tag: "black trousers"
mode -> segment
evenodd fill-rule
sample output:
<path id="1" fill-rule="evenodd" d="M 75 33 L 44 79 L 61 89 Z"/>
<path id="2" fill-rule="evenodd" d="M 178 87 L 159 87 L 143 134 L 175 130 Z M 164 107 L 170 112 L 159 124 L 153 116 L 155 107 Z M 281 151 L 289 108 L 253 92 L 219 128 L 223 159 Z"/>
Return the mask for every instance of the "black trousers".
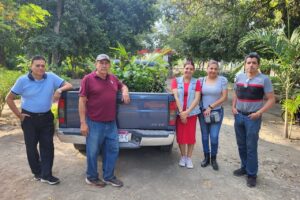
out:
<path id="1" fill-rule="evenodd" d="M 22 129 L 24 134 L 24 137 L 26 148 L 27 157 L 32 173 L 40 176 L 45 179 L 52 176 L 52 170 L 54 155 L 54 146 L 53 142 L 54 130 L 54 119 L 53 115 L 50 111 L 45 113 L 31 113 L 23 109 L 22 112 L 30 115 L 30 117 L 26 117 L 21 124 Z M 39 142 L 39 151 L 38 153 L 37 145 Z"/>

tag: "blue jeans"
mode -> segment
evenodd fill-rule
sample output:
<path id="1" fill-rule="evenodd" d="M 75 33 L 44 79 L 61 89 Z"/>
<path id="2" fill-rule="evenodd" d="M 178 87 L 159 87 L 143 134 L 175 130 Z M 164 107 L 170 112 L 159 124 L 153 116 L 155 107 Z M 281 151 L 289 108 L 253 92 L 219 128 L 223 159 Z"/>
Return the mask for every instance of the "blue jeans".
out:
<path id="1" fill-rule="evenodd" d="M 199 119 L 202 136 L 202 141 L 203 149 L 204 153 L 210 153 L 209 140 L 210 140 L 211 151 L 211 155 L 214 156 L 216 156 L 218 151 L 218 146 L 219 134 L 223 119 L 224 113 L 223 108 L 222 108 L 218 110 L 215 110 L 219 112 L 221 118 L 220 122 L 216 123 L 207 124 L 204 119 L 204 117 L 202 113 L 201 113 L 198 115 Z"/>
<path id="2" fill-rule="evenodd" d="M 246 115 L 244 115 L 239 113 L 235 115 L 235 121 L 234 125 L 239 153 L 239 154 L 241 161 L 241 168 L 246 169 L 247 174 L 250 176 L 256 176 L 258 171 L 258 155 L 257 151 L 259 135 L 259 131 L 261 126 L 261 118 L 255 119 L 256 120 L 252 120 Z"/>
<path id="3" fill-rule="evenodd" d="M 116 121 L 106 122 L 99 122 L 93 121 L 87 118 L 87 122 L 89 130 L 89 132 L 86 138 L 86 147 L 87 165 L 87 169 L 86 173 L 89 180 L 98 180 L 98 171 L 97 167 L 98 165 L 97 158 L 101 150 L 102 158 L 103 178 L 105 181 L 110 180 L 114 178 L 114 170 L 118 156 L 119 152 L 119 140 L 117 128 Z"/>

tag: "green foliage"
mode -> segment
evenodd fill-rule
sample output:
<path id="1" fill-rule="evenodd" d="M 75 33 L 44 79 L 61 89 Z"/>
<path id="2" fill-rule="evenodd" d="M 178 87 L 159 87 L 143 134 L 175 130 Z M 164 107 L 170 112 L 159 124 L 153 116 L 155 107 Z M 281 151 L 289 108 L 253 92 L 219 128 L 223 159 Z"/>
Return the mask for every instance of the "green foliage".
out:
<path id="1" fill-rule="evenodd" d="M 167 45 L 174 49 L 183 56 L 189 56 L 203 60 L 207 60 L 211 59 L 228 61 L 240 59 L 243 55 L 237 48 L 239 39 L 245 35 L 250 31 L 258 28 L 269 27 L 278 28 L 276 27 L 285 26 L 285 32 L 291 31 L 300 25 L 300 5 L 298 0 L 292 0 L 288 1 L 280 0 L 273 1 L 257 0 L 242 1 L 206 0 L 192 0 L 188 1 L 184 0 L 160 0 L 160 6 L 163 16 L 159 22 L 159 26 L 154 26 L 152 36 L 155 37 L 152 41 L 159 41 L 161 45 Z M 250 44 L 244 48 L 248 52 L 252 49 L 252 45 Z"/>
<path id="2" fill-rule="evenodd" d="M 32 61 L 25 56 L 21 55 L 20 55 L 18 56 L 17 57 L 17 69 L 24 73 L 29 71 L 30 66 L 31 62 Z"/>
<path id="3" fill-rule="evenodd" d="M 145 64 L 136 62 L 137 58 L 136 56 L 130 56 L 125 49 L 123 45 L 119 44 L 118 48 L 113 48 L 116 52 L 117 58 L 120 58 L 120 65 L 113 65 L 111 69 L 112 73 L 114 74 L 127 85 L 130 91 L 137 92 L 165 92 L 166 81 L 168 74 L 168 69 L 165 67 L 167 63 L 162 60 L 164 53 L 160 54 L 150 55 L 147 59 L 143 58 L 146 62 Z M 156 62 L 154 66 L 149 66 L 147 65 L 152 62 Z"/>
<path id="4" fill-rule="evenodd" d="M 221 75 L 227 78 L 228 82 L 233 83 L 234 83 L 234 78 L 235 80 L 236 73 L 235 73 L 232 71 L 228 72 L 223 72 Z"/>
<path id="5" fill-rule="evenodd" d="M 292 120 L 294 120 L 294 114 L 297 113 L 298 110 L 300 106 L 300 96 L 299 94 L 295 97 L 297 98 L 285 100 L 283 102 L 283 108 L 284 110 L 287 109 L 290 116 L 292 116 Z"/>
<path id="6" fill-rule="evenodd" d="M 21 75 L 20 72 L 15 71 L 11 71 L 2 69 L 0 69 L 0 117 L 5 104 L 5 98 L 8 93 L 18 77 Z"/>
<path id="7" fill-rule="evenodd" d="M 48 26 L 43 29 L 32 34 L 27 44 L 28 51 L 33 55 L 42 51 L 44 55 L 49 55 L 52 66 L 60 67 L 62 63 L 65 59 L 70 58 L 73 66 L 78 66 L 78 64 L 84 63 L 87 57 L 93 57 L 102 52 L 110 53 L 109 46 L 116 46 L 117 41 L 122 42 L 129 50 L 136 51 L 139 47 L 136 39 L 137 35 L 149 30 L 150 26 L 155 18 L 156 9 L 154 5 L 154 0 L 135 1 L 135 0 L 81 0 L 71 0 L 65 1 L 60 0 L 56 1 L 36 1 L 52 14 Z M 73 67 L 73 74 L 81 74 L 80 69 Z"/>
<path id="8" fill-rule="evenodd" d="M 279 77 L 275 76 L 271 76 L 273 77 L 270 77 L 273 87 L 274 91 L 275 94 L 280 95 L 284 94 L 284 88 L 283 88 L 280 80 Z"/>
<path id="9" fill-rule="evenodd" d="M 16 22 L 19 26 L 25 28 L 23 29 L 40 28 L 44 26 L 47 25 L 46 17 L 51 15 L 50 14 L 47 10 L 42 9 L 40 6 L 34 4 L 28 3 L 30 4 L 27 4 L 20 6 Z"/>
<path id="10" fill-rule="evenodd" d="M 289 138 L 291 138 L 292 124 L 294 123 L 295 119 L 295 114 L 299 111 L 300 107 L 300 96 L 299 94 L 293 99 L 288 99 L 284 100 L 282 105 L 283 107 L 283 111 L 284 109 L 286 113 L 287 111 L 287 119 L 289 119 L 290 128 L 289 133 L 288 139 Z"/>
<path id="11" fill-rule="evenodd" d="M 196 69 L 193 75 L 194 79 L 195 78 L 203 77 L 207 75 L 206 71 L 202 70 Z"/>
<path id="12" fill-rule="evenodd" d="M 54 118 L 54 122 L 55 126 L 57 125 L 58 115 L 58 104 L 57 103 L 53 103 L 51 107 L 51 111 L 53 114 Z"/>
<path id="13" fill-rule="evenodd" d="M 67 57 L 62 63 L 61 67 L 59 68 L 52 67 L 51 69 L 55 71 L 57 73 L 61 75 L 63 75 L 70 78 L 79 79 L 83 78 L 83 76 L 91 72 L 93 69 L 89 64 L 87 65 L 85 61 L 80 62 L 76 63 L 69 57 Z M 88 60 L 87 58 L 86 60 Z M 93 63 L 92 65 L 94 65 Z"/>
<path id="14" fill-rule="evenodd" d="M 46 17 L 49 17 L 49 12 L 34 4 L 27 4 L 26 1 L 24 5 L 11 0 L 5 0 L 0 2 L 0 45 L 0 64 L 1 64 L 9 68 L 14 68 L 17 64 L 15 55 L 21 55 L 27 53 L 26 43 L 33 34 L 35 29 L 40 28 L 47 25 Z"/>
<path id="15" fill-rule="evenodd" d="M 243 62 L 239 64 L 239 66 L 232 70 L 228 72 L 222 72 L 221 75 L 227 78 L 228 82 L 233 83 L 234 83 L 237 73 L 244 67 L 244 63 Z"/>
<path id="16" fill-rule="evenodd" d="M 96 7 L 97 13 L 101 13 L 101 18 L 103 19 L 105 30 L 107 31 L 107 35 L 110 47 L 114 47 L 117 46 L 117 42 L 121 43 L 125 45 L 127 50 L 134 52 L 140 49 L 140 45 L 138 40 L 138 36 L 143 33 L 150 31 L 151 26 L 158 17 L 158 10 L 155 4 L 157 0 L 145 0 L 141 1 L 133 0 L 94 0 L 93 3 Z"/>

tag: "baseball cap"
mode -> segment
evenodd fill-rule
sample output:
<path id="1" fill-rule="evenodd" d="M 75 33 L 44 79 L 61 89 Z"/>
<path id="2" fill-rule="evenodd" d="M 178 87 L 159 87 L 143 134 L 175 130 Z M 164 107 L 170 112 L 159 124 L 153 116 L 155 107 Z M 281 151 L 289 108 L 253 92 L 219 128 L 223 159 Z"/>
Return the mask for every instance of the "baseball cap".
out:
<path id="1" fill-rule="evenodd" d="M 96 59 L 96 61 L 106 60 L 110 62 L 110 59 L 108 55 L 104 54 L 99 54 Z"/>

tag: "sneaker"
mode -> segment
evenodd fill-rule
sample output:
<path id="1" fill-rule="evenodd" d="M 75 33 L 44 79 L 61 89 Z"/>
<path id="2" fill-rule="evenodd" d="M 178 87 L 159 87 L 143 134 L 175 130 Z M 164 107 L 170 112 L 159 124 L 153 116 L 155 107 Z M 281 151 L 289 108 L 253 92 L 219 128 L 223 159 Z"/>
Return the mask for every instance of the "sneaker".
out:
<path id="1" fill-rule="evenodd" d="M 192 162 L 191 158 L 187 157 L 186 162 L 186 166 L 188 169 L 192 169 L 194 167 Z"/>
<path id="2" fill-rule="evenodd" d="M 115 187 L 122 187 L 124 185 L 123 182 L 115 177 L 113 179 L 105 181 L 104 179 L 104 181 L 105 183 L 111 185 Z"/>
<path id="3" fill-rule="evenodd" d="M 186 166 L 186 157 L 184 156 L 182 156 L 179 162 L 179 166 L 184 167 Z"/>
<path id="4" fill-rule="evenodd" d="M 254 176 L 248 176 L 247 179 L 247 186 L 250 187 L 255 187 L 256 185 L 256 177 Z"/>
<path id="5" fill-rule="evenodd" d="M 246 170 L 244 168 L 240 168 L 238 169 L 233 171 L 233 175 L 238 176 L 239 177 L 247 174 Z"/>
<path id="6" fill-rule="evenodd" d="M 42 180 L 41 179 L 41 175 L 39 174 L 34 174 L 33 179 L 33 180 L 38 181 Z"/>
<path id="7" fill-rule="evenodd" d="M 105 187 L 106 183 L 105 183 L 101 180 L 97 179 L 99 180 L 90 180 L 87 178 L 85 178 L 85 182 L 89 185 L 93 185 L 101 188 L 104 187 Z"/>
<path id="8" fill-rule="evenodd" d="M 41 178 L 41 182 L 51 184 L 49 185 L 54 185 L 60 183 L 60 180 L 57 178 L 53 176 L 48 177 L 50 178 L 44 178 L 46 179 Z"/>

